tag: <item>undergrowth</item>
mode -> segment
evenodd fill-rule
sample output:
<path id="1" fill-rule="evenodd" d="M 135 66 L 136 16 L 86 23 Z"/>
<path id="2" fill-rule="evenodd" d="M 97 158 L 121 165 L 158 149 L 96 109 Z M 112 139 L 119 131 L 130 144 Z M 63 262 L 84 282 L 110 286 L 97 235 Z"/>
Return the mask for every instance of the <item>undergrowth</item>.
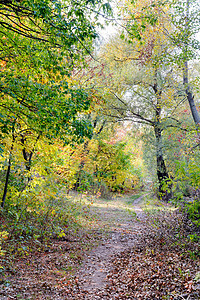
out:
<path id="1" fill-rule="evenodd" d="M 44 184 L 38 188 L 26 190 L 19 198 L 9 198 L 4 208 L 0 210 L 0 244 L 1 248 L 0 257 L 0 264 L 3 268 L 18 257 L 25 257 L 34 252 L 46 251 L 50 247 L 52 240 L 66 239 L 77 234 L 78 231 L 83 229 L 84 227 L 89 228 L 92 221 L 93 223 L 93 217 L 89 215 L 90 205 L 86 204 L 76 196 L 67 194 L 66 190 L 63 186 L 55 185 L 50 187 Z"/>

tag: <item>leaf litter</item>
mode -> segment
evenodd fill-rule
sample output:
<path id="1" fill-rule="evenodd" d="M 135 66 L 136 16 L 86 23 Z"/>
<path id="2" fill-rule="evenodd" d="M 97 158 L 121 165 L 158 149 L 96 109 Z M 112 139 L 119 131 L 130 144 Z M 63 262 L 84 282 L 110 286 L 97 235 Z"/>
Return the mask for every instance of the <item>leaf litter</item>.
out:
<path id="1" fill-rule="evenodd" d="M 55 240 L 45 252 L 32 254 L 27 257 L 18 259 L 15 263 L 14 271 L 6 270 L 6 280 L 1 281 L 0 299 L 42 299 L 68 300 L 85 299 L 142 299 L 200 299 L 200 282 L 197 275 L 200 269 L 199 248 L 199 241 L 190 241 L 189 234 L 195 230 L 180 212 L 176 211 L 172 212 L 166 211 L 150 215 L 141 210 L 138 198 L 132 205 L 137 215 L 128 210 L 126 204 L 128 200 L 124 197 L 117 201 L 110 201 L 106 207 L 93 207 L 92 209 L 97 218 L 92 231 L 81 231 L 74 237 L 64 238 Z M 99 203 L 104 200 L 98 199 Z"/>

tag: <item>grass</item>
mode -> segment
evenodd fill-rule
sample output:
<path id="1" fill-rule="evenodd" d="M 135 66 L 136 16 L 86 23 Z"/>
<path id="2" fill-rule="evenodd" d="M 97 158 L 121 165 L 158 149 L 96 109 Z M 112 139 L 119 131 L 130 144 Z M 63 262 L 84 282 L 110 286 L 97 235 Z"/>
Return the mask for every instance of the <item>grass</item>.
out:
<path id="1" fill-rule="evenodd" d="M 177 208 L 170 203 L 167 203 L 162 201 L 155 198 L 150 195 L 146 195 L 143 202 L 141 203 L 141 207 L 144 212 L 149 213 L 154 213 L 163 211 L 167 211 L 172 212 L 176 210 Z"/>
<path id="2" fill-rule="evenodd" d="M 116 223 L 116 219 L 119 219 L 122 223 L 124 219 L 129 218 L 137 220 L 137 216 L 136 211 L 141 211 L 140 207 L 135 208 L 134 201 L 139 198 L 145 194 L 145 192 L 140 192 L 133 195 L 123 195 L 119 194 L 109 199 L 96 198 L 95 196 L 83 195 L 81 196 L 81 200 L 77 198 L 77 201 L 81 201 L 86 207 L 89 207 L 91 216 L 91 227 L 92 225 L 94 230 L 96 228 L 108 231 L 112 228 L 113 224 Z M 144 201 L 142 197 L 140 204 Z M 93 221 L 97 219 L 97 222 Z"/>
<path id="3" fill-rule="evenodd" d="M 142 192 L 137 193 L 133 195 L 129 196 L 128 200 L 126 201 L 128 205 L 131 205 L 135 203 L 133 202 L 142 196 L 146 194 L 147 193 L 140 191 Z M 142 203 L 142 198 L 141 201 Z"/>

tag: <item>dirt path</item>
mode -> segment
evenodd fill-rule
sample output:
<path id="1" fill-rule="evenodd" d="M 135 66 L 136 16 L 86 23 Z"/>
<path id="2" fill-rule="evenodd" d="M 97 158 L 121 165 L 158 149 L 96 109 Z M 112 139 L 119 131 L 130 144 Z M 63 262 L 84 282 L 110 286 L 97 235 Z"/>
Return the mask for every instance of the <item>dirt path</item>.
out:
<path id="1" fill-rule="evenodd" d="M 112 269 L 112 258 L 133 245 L 137 239 L 137 235 L 141 232 L 142 225 L 136 218 L 141 217 L 142 213 L 139 205 L 142 197 L 134 196 L 115 198 L 111 200 L 94 199 L 93 203 L 90 207 L 95 220 L 91 229 L 81 232 L 77 232 L 75 236 L 71 236 L 61 239 L 56 239 L 52 241 L 51 246 L 44 251 L 35 252 L 27 256 L 16 259 L 13 265 L 11 261 L 9 267 L 0 283 L 0 300 L 9 300 L 13 299 L 24 300 L 28 299 L 35 300 L 44 300 L 97 299 L 112 299 L 106 296 L 106 288 L 109 284 L 109 273 Z M 85 205 L 91 204 L 91 199 L 87 197 L 84 201 Z"/>
<path id="2" fill-rule="evenodd" d="M 84 261 L 81 268 L 76 272 L 77 285 L 76 296 L 69 296 L 69 299 L 109 299 L 105 287 L 109 285 L 109 273 L 112 268 L 112 258 L 116 255 L 128 249 L 135 244 L 143 226 L 140 220 L 142 219 L 143 214 L 140 206 L 143 196 L 141 196 L 133 200 L 129 197 L 117 198 L 115 200 L 109 201 L 98 200 L 93 207 L 93 212 L 97 215 L 98 219 L 99 233 L 101 234 L 101 229 L 104 228 L 107 233 L 104 237 L 103 241 L 97 247 L 92 250 Z"/>
<path id="3" fill-rule="evenodd" d="M 95 219 L 91 218 L 92 228 L 85 230 L 81 230 L 64 238 L 52 240 L 50 246 L 45 250 L 32 253 L 26 257 L 18 258 L 9 268 L 0 284 L 0 300 L 97 300 L 125 300 L 186 299 L 200 299 L 200 282 L 195 282 L 194 278 L 199 271 L 200 263 L 198 259 L 191 259 L 189 253 L 196 253 L 198 245 L 193 243 L 187 245 L 189 255 L 186 256 L 186 249 L 171 243 L 171 238 L 176 238 L 177 230 L 174 235 L 168 236 L 169 230 L 160 226 L 158 231 L 153 227 L 148 227 L 148 218 L 141 208 L 145 196 L 130 195 L 126 197 L 122 197 L 109 200 L 96 199 L 91 206 L 91 214 L 95 215 Z M 183 222 L 176 224 L 180 214 L 167 214 L 164 220 L 163 226 L 171 224 L 172 228 L 178 228 Z M 85 201 L 86 207 L 93 202 L 88 196 Z"/>

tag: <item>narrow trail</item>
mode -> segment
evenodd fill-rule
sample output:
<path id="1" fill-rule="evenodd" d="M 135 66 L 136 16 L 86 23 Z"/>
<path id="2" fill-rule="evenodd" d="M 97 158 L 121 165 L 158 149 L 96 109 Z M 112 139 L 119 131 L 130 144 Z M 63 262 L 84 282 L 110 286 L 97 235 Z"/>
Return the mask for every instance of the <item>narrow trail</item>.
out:
<path id="1" fill-rule="evenodd" d="M 144 215 L 140 207 L 140 204 L 144 196 L 139 197 L 133 195 L 131 196 L 115 198 L 111 200 L 96 199 L 91 206 L 89 215 L 93 215 L 95 220 L 92 227 L 86 233 L 82 232 L 78 233 L 74 236 L 67 238 L 53 240 L 51 246 L 44 251 L 33 253 L 26 257 L 18 258 L 8 271 L 5 280 L 0 283 L 0 300 L 10 300 L 14 299 L 23 300 L 69 300 L 122 299 L 119 295 L 118 299 L 115 292 L 112 296 L 112 291 L 108 294 L 107 290 L 109 286 L 109 275 L 113 268 L 112 260 L 117 255 L 127 250 L 137 242 L 139 236 L 142 232 L 144 223 L 138 220 L 144 220 Z"/>
<path id="2" fill-rule="evenodd" d="M 140 221 L 143 217 L 142 209 L 140 207 L 140 203 L 144 196 L 141 196 L 131 202 L 129 198 L 120 198 L 110 201 L 105 204 L 102 204 L 102 199 L 93 209 L 99 220 L 99 228 L 104 228 L 107 233 L 103 241 L 88 254 L 81 267 L 76 273 L 76 277 L 78 284 L 76 293 L 72 296 L 69 296 L 69 299 L 111 299 L 104 288 L 109 286 L 109 273 L 112 268 L 112 258 L 116 255 L 128 249 L 136 243 L 138 236 L 144 227 Z"/>
<path id="3" fill-rule="evenodd" d="M 88 214 L 90 225 L 86 230 L 80 230 L 74 235 L 70 235 L 65 238 L 52 240 L 46 251 L 36 252 L 15 260 L 15 265 L 10 265 L 6 278 L 0 285 L 0 300 L 105 300 L 139 300 L 172 299 L 176 300 L 185 299 L 195 300 L 200 298 L 200 282 L 193 280 L 199 271 L 200 262 L 185 256 L 185 249 L 175 247 L 169 242 L 174 235 L 168 236 L 169 232 L 164 229 L 163 236 L 157 235 L 155 227 L 148 227 L 149 218 L 142 210 L 145 196 L 130 195 L 109 200 L 95 199 Z M 177 225 L 174 217 L 179 218 L 179 214 L 167 214 L 165 220 L 166 224 Z M 88 198 L 82 202 L 86 207 L 93 202 Z M 188 251 L 195 251 L 200 246 L 196 243 Z"/>

